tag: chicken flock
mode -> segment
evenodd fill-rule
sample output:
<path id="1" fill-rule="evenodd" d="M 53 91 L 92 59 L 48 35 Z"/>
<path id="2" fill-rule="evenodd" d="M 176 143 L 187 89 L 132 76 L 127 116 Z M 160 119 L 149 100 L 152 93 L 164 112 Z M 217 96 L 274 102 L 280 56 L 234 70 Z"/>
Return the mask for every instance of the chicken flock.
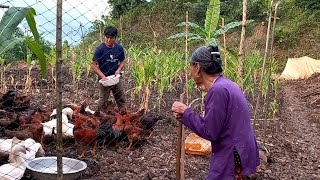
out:
<path id="1" fill-rule="evenodd" d="M 87 150 L 90 149 L 92 156 L 96 157 L 97 153 L 96 150 L 98 144 L 105 145 L 117 145 L 121 141 L 129 142 L 126 150 L 131 150 L 135 142 L 144 142 L 151 137 L 154 126 L 158 120 L 163 119 L 159 116 L 147 116 L 144 109 L 135 112 L 124 108 L 116 110 L 114 105 L 109 106 L 103 111 L 92 111 L 89 107 L 87 101 L 83 101 L 80 105 L 76 104 L 70 103 L 63 106 L 62 113 L 62 137 L 67 138 L 74 139 L 74 142 L 80 146 L 79 158 L 84 158 Z M 54 136 L 57 134 L 57 113 L 56 109 L 53 110 L 44 108 L 40 108 L 32 110 L 29 109 L 30 103 L 30 97 L 24 95 L 20 96 L 14 91 L 10 90 L 0 98 L 0 132 L 1 136 L 7 139 L 0 139 L 0 157 L 9 157 L 8 164 L 0 166 L 0 180 L 5 172 L 2 172 L 2 166 L 14 166 L 19 163 L 24 166 L 16 156 L 23 154 L 24 159 L 32 160 L 36 154 L 44 155 L 45 145 L 44 141 L 45 137 Z M 28 150 L 32 150 L 33 154 L 27 154 Z"/>

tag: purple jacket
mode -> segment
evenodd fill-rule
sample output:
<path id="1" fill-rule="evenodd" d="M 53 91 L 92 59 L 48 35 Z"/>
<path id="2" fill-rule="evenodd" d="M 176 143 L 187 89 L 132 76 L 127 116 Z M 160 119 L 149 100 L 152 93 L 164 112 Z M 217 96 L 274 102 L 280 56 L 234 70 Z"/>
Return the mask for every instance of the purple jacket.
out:
<path id="1" fill-rule="evenodd" d="M 237 84 L 222 76 L 219 76 L 208 92 L 205 99 L 205 116 L 203 117 L 199 116 L 196 112 L 189 108 L 185 110 L 182 120 L 182 123 L 200 136 L 212 142 L 213 152 L 210 162 L 210 167 L 209 174 L 207 178 L 209 180 L 235 180 L 234 146 L 239 153 L 242 165 L 242 175 L 250 175 L 256 173 L 256 168 L 260 163 L 258 149 L 254 132 L 250 122 L 250 113 L 246 98 Z"/>

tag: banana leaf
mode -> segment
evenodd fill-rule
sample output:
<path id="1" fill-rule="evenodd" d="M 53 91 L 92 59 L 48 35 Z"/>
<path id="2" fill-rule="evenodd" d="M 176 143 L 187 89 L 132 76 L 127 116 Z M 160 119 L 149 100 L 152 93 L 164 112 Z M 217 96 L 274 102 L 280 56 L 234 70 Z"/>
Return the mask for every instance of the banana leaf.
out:
<path id="1" fill-rule="evenodd" d="M 29 8 L 12 7 L 5 12 L 0 22 L 0 52 L 2 53 L 14 47 L 14 46 L 18 41 L 13 39 L 12 35 L 17 27 L 25 17 L 28 9 Z M 15 43 L 12 43 L 12 41 L 15 41 Z"/>
<path id="2" fill-rule="evenodd" d="M 206 13 L 205 26 L 205 32 L 207 33 L 207 37 L 206 38 L 207 42 L 211 39 L 214 33 L 217 28 L 219 20 L 220 14 L 220 0 L 210 0 L 210 2 Z"/>
<path id="3" fill-rule="evenodd" d="M 172 39 L 184 37 L 186 36 L 186 33 L 182 32 L 184 33 L 178 33 L 174 35 L 169 36 L 167 39 Z M 188 37 L 200 36 L 197 34 L 191 33 L 187 33 Z"/>
<path id="4" fill-rule="evenodd" d="M 218 29 L 215 33 L 215 36 L 217 36 L 221 35 L 226 32 L 230 30 L 231 29 L 241 26 L 242 26 L 242 21 L 238 21 L 240 22 L 232 22 L 227 24 L 222 28 Z M 253 20 L 249 20 L 245 23 L 248 24 L 250 23 L 253 22 Z"/>
<path id="5" fill-rule="evenodd" d="M 39 41 L 40 37 L 38 31 L 36 27 L 36 23 L 34 17 L 36 13 L 34 9 L 29 7 L 10 7 L 4 14 L 0 22 L 0 55 L 9 50 L 13 48 L 18 43 L 22 41 L 28 46 L 33 53 L 37 55 L 41 68 L 41 74 L 44 79 L 46 72 L 46 57 L 42 48 Z M 35 40 L 33 40 L 28 37 L 23 39 L 21 38 L 14 37 L 13 34 L 14 31 L 22 21 L 25 17 Z"/>

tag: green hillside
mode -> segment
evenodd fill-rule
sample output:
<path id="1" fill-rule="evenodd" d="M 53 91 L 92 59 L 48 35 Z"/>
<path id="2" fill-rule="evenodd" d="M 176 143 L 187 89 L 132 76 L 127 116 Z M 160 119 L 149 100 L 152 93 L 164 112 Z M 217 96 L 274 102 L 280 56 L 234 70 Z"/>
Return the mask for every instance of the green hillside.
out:
<path id="1" fill-rule="evenodd" d="M 177 0 L 173 1 L 159 0 L 153 0 L 150 2 L 144 2 L 138 3 L 130 8 L 127 7 L 126 11 L 118 12 L 113 12 L 114 16 L 104 18 L 104 22 L 96 22 L 96 25 L 100 23 L 102 28 L 106 25 L 111 24 L 116 25 L 121 31 L 120 41 L 126 46 L 133 45 L 146 46 L 146 45 L 162 49 L 183 48 L 184 43 L 182 38 L 179 40 L 168 40 L 166 38 L 175 33 L 182 32 L 185 28 L 175 27 L 179 23 L 185 21 L 185 12 L 189 11 L 189 21 L 194 22 L 200 25 L 204 25 L 205 13 L 208 6 L 208 1 L 200 0 Z M 317 5 L 316 0 L 312 1 L 304 1 L 286 0 L 281 2 L 278 12 L 276 29 L 275 34 L 275 53 L 276 59 L 285 59 L 289 57 L 308 55 L 314 58 L 320 58 L 320 54 L 318 50 L 320 46 L 320 40 L 319 5 Z M 262 37 L 255 47 L 262 51 L 265 44 L 265 34 L 266 36 L 268 10 L 270 1 L 254 1 L 248 2 L 248 13 L 247 18 L 255 21 L 247 28 L 247 39 L 255 39 L 255 34 L 260 34 Z M 241 21 L 242 17 L 242 1 L 236 0 L 221 0 L 221 18 L 224 18 L 226 23 L 236 21 Z M 236 49 L 238 49 L 241 26 L 239 28 L 228 33 L 227 36 L 228 45 Z M 257 28 L 264 21 L 264 27 Z M 93 32 L 91 36 L 97 37 L 97 34 Z M 255 32 L 258 28 L 260 32 Z"/>

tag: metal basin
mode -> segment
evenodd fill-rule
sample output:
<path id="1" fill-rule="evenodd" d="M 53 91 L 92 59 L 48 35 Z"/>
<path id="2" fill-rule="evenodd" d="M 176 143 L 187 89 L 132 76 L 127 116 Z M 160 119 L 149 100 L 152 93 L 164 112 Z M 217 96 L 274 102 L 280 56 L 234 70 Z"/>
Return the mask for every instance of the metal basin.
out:
<path id="1" fill-rule="evenodd" d="M 42 157 L 36 158 L 31 161 L 30 160 L 27 164 L 27 169 L 29 169 L 33 177 L 38 180 L 56 180 L 57 178 L 57 157 L 53 156 L 55 157 Z M 74 180 L 80 176 L 83 171 L 87 168 L 87 164 L 85 162 L 75 159 L 64 157 L 63 158 L 63 179 L 66 180 Z"/>

